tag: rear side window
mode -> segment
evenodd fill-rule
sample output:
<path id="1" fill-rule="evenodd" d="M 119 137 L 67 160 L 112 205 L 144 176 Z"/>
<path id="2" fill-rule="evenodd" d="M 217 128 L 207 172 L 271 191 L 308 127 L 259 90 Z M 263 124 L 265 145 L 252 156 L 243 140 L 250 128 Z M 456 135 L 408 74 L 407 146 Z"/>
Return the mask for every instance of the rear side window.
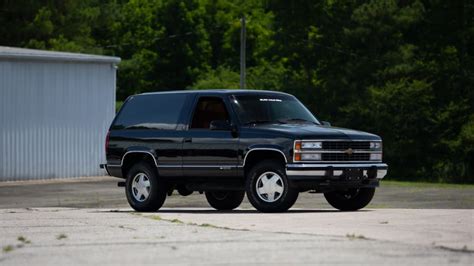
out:
<path id="1" fill-rule="evenodd" d="M 172 130 L 176 129 L 179 118 L 187 96 L 186 94 L 158 94 L 154 95 L 141 95 L 135 96 L 126 102 L 115 121 L 112 129 L 149 129 Z"/>

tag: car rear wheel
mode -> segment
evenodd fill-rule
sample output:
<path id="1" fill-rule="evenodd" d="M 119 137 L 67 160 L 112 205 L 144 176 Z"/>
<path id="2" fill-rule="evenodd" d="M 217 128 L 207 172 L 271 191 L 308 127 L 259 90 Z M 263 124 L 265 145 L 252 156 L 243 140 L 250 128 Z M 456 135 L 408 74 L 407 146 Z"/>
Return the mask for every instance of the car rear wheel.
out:
<path id="1" fill-rule="evenodd" d="M 296 201 L 298 196 L 298 189 L 291 187 L 286 175 L 284 167 L 276 161 L 267 160 L 257 164 L 249 172 L 246 183 L 246 190 L 247 196 L 251 204 L 258 210 L 262 212 L 283 212 L 291 208 Z"/>
<path id="2" fill-rule="evenodd" d="M 207 200 L 210 205 L 217 210 L 232 210 L 238 207 L 242 202 L 246 191 L 206 191 L 205 194 Z"/>
<path id="3" fill-rule="evenodd" d="M 325 198 L 331 206 L 342 211 L 355 211 L 365 207 L 369 204 L 373 197 L 375 192 L 375 188 L 355 188 L 342 191 L 336 191 L 324 193 Z"/>
<path id="4" fill-rule="evenodd" d="M 144 212 L 150 212 L 157 211 L 163 204 L 166 198 L 167 187 L 165 183 L 158 175 L 155 169 L 153 169 L 148 163 L 139 163 L 131 167 L 127 174 L 126 186 L 125 187 L 127 199 L 131 207 L 137 211 Z"/>

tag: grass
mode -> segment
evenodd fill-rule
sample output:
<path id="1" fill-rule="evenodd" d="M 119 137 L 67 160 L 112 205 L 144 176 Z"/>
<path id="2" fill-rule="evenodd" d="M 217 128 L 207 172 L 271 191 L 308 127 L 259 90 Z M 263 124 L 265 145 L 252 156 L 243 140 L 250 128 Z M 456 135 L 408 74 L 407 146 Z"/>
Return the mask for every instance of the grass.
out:
<path id="1" fill-rule="evenodd" d="M 19 236 L 17 239 L 18 241 L 23 243 L 24 244 L 30 244 L 31 242 L 31 241 L 27 239 L 27 238 L 23 236 Z"/>
<path id="2" fill-rule="evenodd" d="M 14 250 L 14 247 L 12 245 L 8 245 L 3 247 L 3 252 L 6 253 L 10 252 Z"/>
<path id="3" fill-rule="evenodd" d="M 216 226 L 211 224 L 205 223 L 201 224 L 198 226 L 204 227 L 208 227 L 215 228 Z"/>
<path id="4" fill-rule="evenodd" d="M 195 223 L 189 222 L 191 223 L 185 223 L 185 222 L 178 219 L 165 219 L 161 217 L 158 215 L 146 215 L 144 217 L 159 221 L 171 222 L 172 223 L 178 224 L 195 226 L 211 228 L 219 229 L 232 230 L 231 228 L 218 226 L 206 223 L 201 224 Z M 134 214 L 137 215 L 141 216 L 141 214 Z M 244 231 L 249 231 L 247 230 L 241 230 Z"/>
<path id="5" fill-rule="evenodd" d="M 31 241 L 26 238 L 27 237 L 21 236 L 19 236 L 18 235 L 17 240 L 21 243 L 16 245 L 16 248 L 22 248 L 27 244 L 31 244 Z M 13 251 L 15 248 L 15 246 L 11 245 L 7 245 L 2 248 L 3 252 L 6 253 Z"/>
<path id="6" fill-rule="evenodd" d="M 124 102 L 122 101 L 116 101 L 116 114 L 118 112 L 123 105 Z"/>
<path id="7" fill-rule="evenodd" d="M 357 239 L 362 240 L 366 240 L 369 238 L 366 238 L 366 237 L 362 235 L 350 234 L 346 234 L 346 237 L 351 240 L 355 240 Z"/>
<path id="8" fill-rule="evenodd" d="M 59 234 L 56 238 L 58 240 L 66 239 L 67 237 L 67 235 L 62 233 L 63 234 Z"/>
<path id="9" fill-rule="evenodd" d="M 158 215 L 150 215 L 152 216 L 147 216 L 147 217 L 152 219 L 155 220 L 159 221 L 164 220 Z"/>
<path id="10" fill-rule="evenodd" d="M 422 188 L 447 188 L 466 189 L 474 189 L 474 184 L 461 184 L 439 183 L 423 182 L 413 181 L 400 181 L 382 180 L 381 183 L 382 186 L 394 186 L 401 187 Z"/>

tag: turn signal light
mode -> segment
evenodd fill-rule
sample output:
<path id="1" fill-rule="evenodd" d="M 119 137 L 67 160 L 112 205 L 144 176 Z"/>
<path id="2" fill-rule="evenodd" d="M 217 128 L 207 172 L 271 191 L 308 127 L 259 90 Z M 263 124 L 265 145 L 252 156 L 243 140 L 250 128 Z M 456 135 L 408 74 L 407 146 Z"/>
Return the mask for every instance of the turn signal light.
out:
<path id="1" fill-rule="evenodd" d="M 296 142 L 295 143 L 295 151 L 300 150 L 301 150 L 301 143 L 302 142 L 298 141 Z"/>
<path id="2" fill-rule="evenodd" d="M 294 156 L 295 161 L 301 161 L 301 154 L 300 153 L 296 153 Z"/>

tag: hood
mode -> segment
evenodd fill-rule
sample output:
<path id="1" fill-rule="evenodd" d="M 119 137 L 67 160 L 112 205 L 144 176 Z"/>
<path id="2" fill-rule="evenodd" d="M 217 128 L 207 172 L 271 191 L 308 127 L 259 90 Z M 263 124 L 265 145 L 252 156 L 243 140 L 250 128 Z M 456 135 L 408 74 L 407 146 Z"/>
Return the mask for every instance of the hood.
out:
<path id="1" fill-rule="evenodd" d="M 278 133 L 291 136 L 296 139 L 320 139 L 353 140 L 380 140 L 380 137 L 374 134 L 368 133 L 366 132 L 349 129 L 319 125 L 296 123 L 291 124 L 266 124 L 258 125 L 251 128 L 255 130 L 270 131 L 274 133 Z"/>

